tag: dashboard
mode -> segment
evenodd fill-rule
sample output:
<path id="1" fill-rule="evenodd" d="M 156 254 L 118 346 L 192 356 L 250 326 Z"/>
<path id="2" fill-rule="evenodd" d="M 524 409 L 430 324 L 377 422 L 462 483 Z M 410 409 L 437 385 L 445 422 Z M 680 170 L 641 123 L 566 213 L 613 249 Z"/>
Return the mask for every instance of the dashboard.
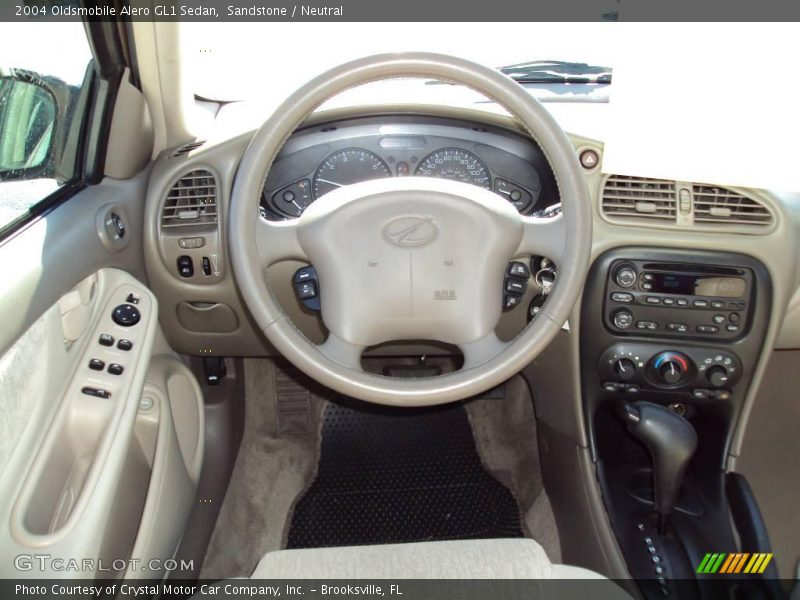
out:
<path id="1" fill-rule="evenodd" d="M 295 133 L 287 142 L 265 181 L 260 207 L 261 216 L 271 220 L 298 218 L 310 204 L 325 194 L 341 186 L 379 178 L 412 176 L 433 177 L 459 181 L 492 190 L 506 199 L 523 215 L 537 215 L 554 208 L 559 202 L 554 176 L 540 148 L 529 140 L 507 130 L 453 119 L 406 116 L 377 116 L 329 123 Z"/>

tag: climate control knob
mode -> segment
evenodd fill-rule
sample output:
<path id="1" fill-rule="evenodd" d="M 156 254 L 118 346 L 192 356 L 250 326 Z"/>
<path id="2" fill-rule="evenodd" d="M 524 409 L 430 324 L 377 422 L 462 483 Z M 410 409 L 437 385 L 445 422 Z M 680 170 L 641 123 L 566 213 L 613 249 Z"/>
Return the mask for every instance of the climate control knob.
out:
<path id="1" fill-rule="evenodd" d="M 729 381 L 729 374 L 726 368 L 720 365 L 716 365 L 709 368 L 706 374 L 707 379 L 712 386 L 716 388 L 724 387 Z"/>
<path id="2" fill-rule="evenodd" d="M 666 385 L 672 386 L 677 385 L 684 381 L 689 370 L 690 366 L 688 359 L 682 354 L 675 352 L 663 352 L 656 356 L 653 363 L 653 372 L 657 380 Z"/>
<path id="3" fill-rule="evenodd" d="M 614 364 L 614 369 L 619 379 L 625 381 L 629 380 L 635 375 L 636 365 L 632 360 L 625 358 L 619 358 Z"/>

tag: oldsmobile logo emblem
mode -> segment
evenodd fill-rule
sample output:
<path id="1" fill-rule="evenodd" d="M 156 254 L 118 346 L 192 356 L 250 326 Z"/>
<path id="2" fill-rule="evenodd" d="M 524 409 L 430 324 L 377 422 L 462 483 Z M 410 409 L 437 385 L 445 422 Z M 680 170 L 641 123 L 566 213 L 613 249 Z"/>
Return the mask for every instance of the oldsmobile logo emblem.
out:
<path id="1" fill-rule="evenodd" d="M 383 235 L 388 241 L 397 246 L 402 247 L 417 247 L 426 245 L 433 241 L 438 235 L 438 229 L 434 222 L 433 217 L 407 216 L 402 216 L 394 219 L 388 222 L 383 228 Z"/>

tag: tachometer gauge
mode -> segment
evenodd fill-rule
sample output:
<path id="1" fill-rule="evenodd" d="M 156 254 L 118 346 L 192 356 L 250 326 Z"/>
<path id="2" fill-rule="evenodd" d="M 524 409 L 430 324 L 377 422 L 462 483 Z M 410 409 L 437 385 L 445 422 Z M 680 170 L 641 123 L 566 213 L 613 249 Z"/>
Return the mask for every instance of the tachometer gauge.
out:
<path id="1" fill-rule="evenodd" d="M 313 191 L 315 199 L 337 188 L 364 181 L 393 176 L 387 164 L 378 155 L 366 150 L 353 148 L 338 151 L 328 156 L 317 169 L 313 181 Z"/>
<path id="2" fill-rule="evenodd" d="M 464 150 L 456 148 L 445 148 L 437 151 L 425 157 L 418 166 L 414 174 L 418 176 L 434 177 L 464 182 L 492 190 L 492 185 L 491 177 L 487 168 L 481 160 L 473 154 Z"/>

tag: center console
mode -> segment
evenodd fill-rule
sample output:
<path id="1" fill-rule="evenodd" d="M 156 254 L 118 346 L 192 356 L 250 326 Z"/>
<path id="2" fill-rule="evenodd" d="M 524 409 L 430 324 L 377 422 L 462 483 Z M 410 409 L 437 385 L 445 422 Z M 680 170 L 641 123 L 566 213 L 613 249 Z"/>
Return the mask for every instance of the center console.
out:
<path id="1" fill-rule="evenodd" d="M 771 295 L 770 278 L 763 264 L 746 255 L 702 251 L 628 247 L 611 250 L 598 258 L 588 276 L 581 311 L 581 382 L 585 416 L 602 495 L 614 531 L 630 571 L 645 597 L 705 598 L 728 592 L 719 586 L 744 584 L 742 578 L 733 580 L 698 572 L 706 553 L 769 553 L 766 531 L 747 483 L 740 475 L 725 473 L 726 456 L 765 338 Z M 676 430 L 693 439 L 684 453 L 680 469 L 666 469 L 680 453 Z M 768 577 L 777 577 L 772 565 L 763 572 L 747 575 L 755 584 L 770 588 Z M 667 507 L 659 506 L 658 497 L 671 497 Z M 652 423 L 639 422 L 647 414 Z"/>

